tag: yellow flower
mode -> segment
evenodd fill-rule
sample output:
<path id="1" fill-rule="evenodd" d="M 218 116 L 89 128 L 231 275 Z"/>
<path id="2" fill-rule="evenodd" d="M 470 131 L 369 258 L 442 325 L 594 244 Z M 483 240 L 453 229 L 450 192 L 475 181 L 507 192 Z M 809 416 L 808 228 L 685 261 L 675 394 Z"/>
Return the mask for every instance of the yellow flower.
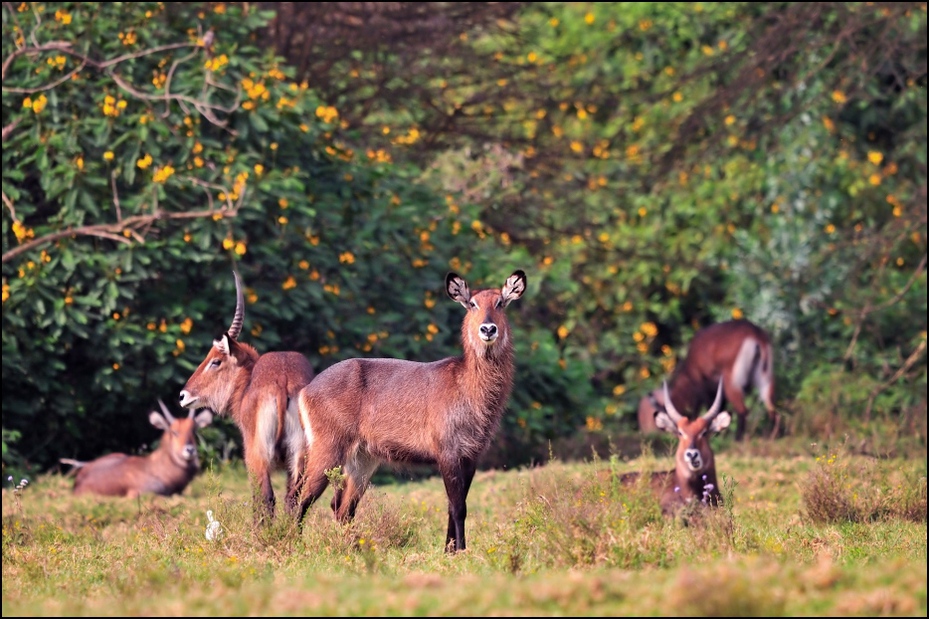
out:
<path id="1" fill-rule="evenodd" d="M 872 185 L 876 186 L 881 184 L 882 178 L 880 174 L 874 173 L 869 176 L 869 183 Z"/>
<path id="2" fill-rule="evenodd" d="M 843 92 L 838 90 L 834 90 L 831 96 L 833 100 L 837 103 L 842 104 L 847 101 L 847 97 Z"/>
<path id="3" fill-rule="evenodd" d="M 593 13 L 589 12 L 584 17 L 585 22 L 589 25 L 594 23 L 595 19 L 595 15 Z"/>
<path id="4" fill-rule="evenodd" d="M 724 121 L 727 126 L 731 126 L 735 121 L 736 120 L 735 116 L 730 114 L 725 117 Z"/>
<path id="5" fill-rule="evenodd" d="M 883 160 L 883 155 L 878 151 L 869 151 L 867 156 L 869 161 L 875 165 L 879 165 Z"/>
<path id="6" fill-rule="evenodd" d="M 235 243 L 232 239 L 227 237 L 223 240 L 222 244 L 224 249 L 228 250 L 233 248 L 235 244 Z"/>
<path id="7" fill-rule="evenodd" d="M 115 155 L 112 151 L 106 151 L 103 155 L 103 159 L 106 161 L 111 161 L 113 160 Z"/>
<path id="8" fill-rule="evenodd" d="M 60 9 L 56 11 L 54 17 L 56 21 L 58 21 L 64 25 L 69 25 L 72 20 L 72 15 Z"/>
<path id="9" fill-rule="evenodd" d="M 246 251 L 246 247 L 245 243 L 240 241 L 235 244 L 235 253 L 240 256 L 245 254 L 247 250 Z"/>
<path id="10" fill-rule="evenodd" d="M 616 396 L 620 396 L 624 394 L 627 388 L 623 385 L 618 385 L 614 387 L 613 391 L 613 395 Z"/>
<path id="11" fill-rule="evenodd" d="M 31 104 L 33 110 L 35 114 L 41 113 L 45 108 L 47 104 L 47 99 L 43 93 L 37 99 L 32 101 Z"/>
<path id="12" fill-rule="evenodd" d="M 157 183 L 164 183 L 170 176 L 174 174 L 175 169 L 169 164 L 157 169 L 153 175 L 153 181 Z"/>
<path id="13" fill-rule="evenodd" d="M 681 102 L 683 98 L 682 94 L 678 91 L 673 93 L 672 98 L 674 102 Z"/>
<path id="14" fill-rule="evenodd" d="M 354 263 L 355 259 L 354 255 L 350 252 L 345 252 L 339 255 L 339 259 L 340 263 L 350 264 Z"/>
<path id="15" fill-rule="evenodd" d="M 282 289 L 287 290 L 291 289 L 296 287 L 297 283 L 293 276 L 288 276 L 282 285 Z"/>
<path id="16" fill-rule="evenodd" d="M 187 317 L 180 325 L 180 329 L 183 334 L 189 334 L 192 328 L 193 322 L 191 318 Z"/>
<path id="17" fill-rule="evenodd" d="M 732 309 L 731 314 L 734 319 L 739 319 L 743 318 L 743 313 L 740 308 L 736 308 Z"/>
<path id="18" fill-rule="evenodd" d="M 560 339 L 564 339 L 568 336 L 569 332 L 569 331 L 565 325 L 560 325 L 557 331 L 557 333 Z"/>
<path id="19" fill-rule="evenodd" d="M 141 169 L 146 169 L 151 166 L 153 160 L 151 154 L 146 154 L 145 156 L 137 160 L 137 166 Z"/>

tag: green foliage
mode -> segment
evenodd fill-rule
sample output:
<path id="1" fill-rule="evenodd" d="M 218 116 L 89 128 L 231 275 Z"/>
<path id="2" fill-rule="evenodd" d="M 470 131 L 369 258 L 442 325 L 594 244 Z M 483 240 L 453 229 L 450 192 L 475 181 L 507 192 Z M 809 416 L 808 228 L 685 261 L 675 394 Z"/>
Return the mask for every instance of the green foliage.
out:
<path id="1" fill-rule="evenodd" d="M 271 15 L 236 5 L 216 5 L 211 12 L 195 5 L 144 3 L 132 5 L 37 3 L 4 6 L 4 117 L 16 123 L 4 143 L 3 281 L 4 467 L 48 466 L 60 456 L 93 457 L 110 450 L 136 450 L 152 435 L 139 411 L 152 407 L 156 397 L 171 402 L 212 341 L 229 323 L 234 302 L 231 268 L 239 269 L 247 288 L 246 338 L 262 350 L 293 349 L 305 352 L 318 370 L 345 356 L 377 354 L 427 360 L 456 352 L 459 317 L 441 289 L 447 269 L 461 269 L 475 287 L 474 272 L 487 273 L 495 254 L 481 255 L 467 208 L 447 204 L 412 181 L 408 172 L 372 154 L 358 155 L 333 137 L 339 112 L 319 101 L 308 87 L 293 80 L 291 71 L 257 46 L 257 34 Z M 218 424 L 211 453 L 223 451 L 232 431 Z M 208 31 L 215 33 L 209 49 L 202 44 Z M 474 252 L 482 261 L 460 258 Z"/>

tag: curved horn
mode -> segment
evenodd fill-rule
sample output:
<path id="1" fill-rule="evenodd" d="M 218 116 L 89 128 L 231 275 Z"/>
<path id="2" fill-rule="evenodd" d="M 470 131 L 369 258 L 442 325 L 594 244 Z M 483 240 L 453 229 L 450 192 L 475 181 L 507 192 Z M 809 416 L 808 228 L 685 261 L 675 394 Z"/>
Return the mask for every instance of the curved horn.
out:
<path id="1" fill-rule="evenodd" d="M 663 381 L 663 393 L 665 402 L 664 404 L 665 410 L 674 422 L 677 423 L 684 418 L 673 405 L 669 392 L 667 381 Z"/>
<path id="2" fill-rule="evenodd" d="M 174 423 L 175 419 L 166 406 L 163 401 L 159 398 L 158 400 L 162 413 L 166 420 L 170 423 Z"/>
<path id="3" fill-rule="evenodd" d="M 710 409 L 701 417 L 708 421 L 714 417 L 722 410 L 723 390 L 723 379 L 721 375 L 715 399 Z"/>
<path id="4" fill-rule="evenodd" d="M 244 322 L 244 295 L 241 286 L 240 278 L 237 272 L 233 270 L 236 288 L 236 308 L 233 320 L 230 327 L 227 332 L 231 339 L 236 340 L 240 333 Z"/>

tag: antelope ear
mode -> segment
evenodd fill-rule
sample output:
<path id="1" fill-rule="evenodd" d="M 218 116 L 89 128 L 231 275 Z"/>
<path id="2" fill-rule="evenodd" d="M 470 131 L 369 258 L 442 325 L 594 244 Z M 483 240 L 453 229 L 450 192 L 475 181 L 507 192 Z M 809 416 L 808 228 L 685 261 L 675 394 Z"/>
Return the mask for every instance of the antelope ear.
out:
<path id="1" fill-rule="evenodd" d="M 526 274 L 521 270 L 516 270 L 506 281 L 501 291 L 503 300 L 503 307 L 505 307 L 512 301 L 520 298 L 526 290 Z"/>
<path id="2" fill-rule="evenodd" d="M 679 428 L 665 411 L 660 409 L 655 411 L 655 420 L 656 426 L 661 430 L 676 435 L 679 433 Z"/>
<path id="3" fill-rule="evenodd" d="M 224 333 L 219 339 L 213 341 L 214 348 L 224 355 L 229 356 L 231 353 L 231 344 L 233 340 L 229 337 L 228 333 Z"/>
<path id="4" fill-rule="evenodd" d="M 170 427 L 166 419 L 159 413 L 152 411 L 149 416 L 149 421 L 154 427 L 163 431 L 167 431 Z"/>
<path id="5" fill-rule="evenodd" d="M 194 421 L 198 428 L 202 428 L 205 427 L 211 423 L 213 419 L 213 413 L 208 409 L 206 409 L 201 412 L 195 416 Z"/>
<path id="6" fill-rule="evenodd" d="M 468 285 L 464 279 L 460 277 L 457 273 L 449 272 L 446 277 L 446 292 L 451 299 L 458 302 L 467 309 L 470 309 L 469 303 L 471 295 Z"/>
<path id="7" fill-rule="evenodd" d="M 711 423 L 710 430 L 713 433 L 718 433 L 726 429 L 730 425 L 732 418 L 730 414 L 726 411 L 722 411 L 717 414 Z"/>

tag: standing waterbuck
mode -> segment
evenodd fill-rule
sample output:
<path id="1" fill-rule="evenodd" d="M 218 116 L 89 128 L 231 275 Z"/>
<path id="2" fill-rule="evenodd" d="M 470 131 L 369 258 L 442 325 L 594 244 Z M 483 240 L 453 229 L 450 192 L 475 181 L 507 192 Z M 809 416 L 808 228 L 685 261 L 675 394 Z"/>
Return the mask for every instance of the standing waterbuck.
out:
<path id="1" fill-rule="evenodd" d="M 775 436 L 779 430 L 780 418 L 774 407 L 774 374 L 772 349 L 769 336 L 762 328 L 745 319 L 740 319 L 713 324 L 698 330 L 691 341 L 683 362 L 677 366 L 671 380 L 670 393 L 682 414 L 689 416 L 695 415 L 712 400 L 717 381 L 723 380 L 724 400 L 738 416 L 736 440 L 743 440 L 749 411 L 745 402 L 746 395 L 755 388 L 773 424 L 771 436 Z M 640 399 L 638 411 L 639 427 L 644 432 L 657 431 L 655 412 L 664 409 L 666 400 L 661 390 L 655 390 Z"/>
<path id="2" fill-rule="evenodd" d="M 525 272 L 516 269 L 500 289 L 488 289 L 471 293 L 465 280 L 455 273 L 446 274 L 446 294 L 467 309 L 461 328 L 462 355 L 429 362 L 382 358 L 351 358 L 328 367 L 299 393 L 300 412 L 309 445 L 301 507 L 303 513 L 326 489 L 333 471 L 341 467 L 342 481 L 335 485 L 331 506 L 336 519 L 343 523 L 350 522 L 374 472 L 381 463 L 436 464 L 442 477 L 448 500 L 448 521 L 445 552 L 465 551 L 466 500 L 479 458 L 493 438 L 514 385 L 514 352 L 510 327 L 504 309 L 527 289 Z"/>
<path id="3" fill-rule="evenodd" d="M 134 498 L 146 493 L 168 496 L 183 492 L 200 470 L 196 441 L 196 429 L 210 425 L 213 417 L 209 411 L 201 411 L 195 415 L 192 408 L 187 416 L 179 419 L 173 417 L 163 402 L 158 400 L 162 412 L 151 411 L 149 421 L 155 427 L 163 431 L 158 448 L 146 456 L 129 455 L 122 453 L 112 453 L 87 462 L 65 458 L 59 459 L 62 463 L 71 465 L 77 468 L 73 490 L 75 494 L 93 494 Z"/>
<path id="4" fill-rule="evenodd" d="M 314 371 L 306 357 L 298 352 L 268 352 L 260 355 L 252 345 L 238 341 L 244 321 L 244 296 L 238 272 L 233 271 L 236 289 L 236 308 L 231 326 L 212 346 L 207 355 L 187 381 L 179 396 L 181 406 L 192 408 L 211 408 L 217 415 L 230 415 L 242 435 L 245 462 L 253 490 L 260 493 L 262 503 L 254 509 L 257 520 L 274 517 L 275 499 L 271 479 L 272 472 L 281 466 L 287 470 L 285 506 L 295 514 L 296 499 L 306 445 L 296 400 L 299 390 L 313 379 Z"/>
<path id="5" fill-rule="evenodd" d="M 710 436 L 727 428 L 731 422 L 731 415 L 722 409 L 724 384 L 720 379 L 715 399 L 706 413 L 692 420 L 678 412 L 673 403 L 673 398 L 669 393 L 667 381 L 663 384 L 664 408 L 654 413 L 654 420 L 657 428 L 678 437 L 674 469 L 670 471 L 654 472 L 646 479 L 654 492 L 658 495 L 662 511 L 666 515 L 672 515 L 684 505 L 697 501 L 715 507 L 722 503 L 716 474 L 715 459 L 709 441 Z M 641 472 L 625 473 L 620 478 L 621 482 L 627 485 L 635 483 L 641 478 Z"/>

